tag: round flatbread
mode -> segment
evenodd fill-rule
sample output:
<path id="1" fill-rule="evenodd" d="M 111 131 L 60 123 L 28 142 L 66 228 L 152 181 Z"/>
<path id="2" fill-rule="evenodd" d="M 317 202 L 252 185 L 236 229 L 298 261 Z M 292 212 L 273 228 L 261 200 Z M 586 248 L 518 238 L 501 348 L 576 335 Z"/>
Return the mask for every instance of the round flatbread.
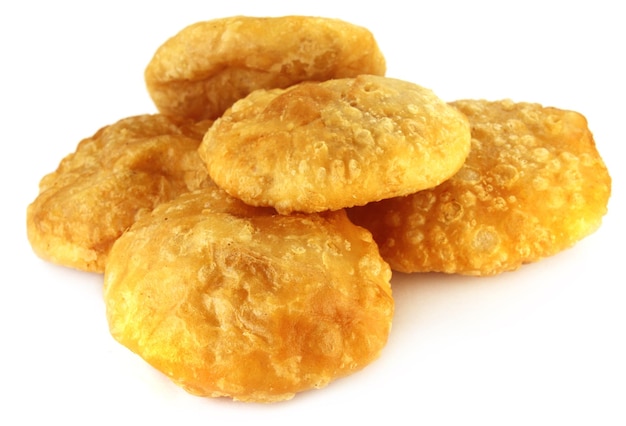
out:
<path id="1" fill-rule="evenodd" d="M 168 118 L 161 115 L 143 115 L 124 119 L 101 129 L 91 137 L 80 142 L 76 150 L 61 161 L 56 171 L 47 175 L 41 180 L 39 194 L 27 210 L 27 232 L 32 248 L 42 258 L 58 264 L 86 271 L 102 273 L 111 244 L 142 214 L 153 209 L 156 205 L 174 198 L 180 194 L 212 183 L 196 151 L 211 121 L 195 122 L 189 120 Z"/>
<path id="2" fill-rule="evenodd" d="M 305 82 L 286 89 L 260 90 L 239 101 L 214 124 L 205 137 L 199 151 L 216 183 L 232 195 L 252 205 L 272 206 L 282 213 L 334 210 L 407 194 L 437 185 L 455 173 L 462 165 L 469 152 L 470 132 L 468 121 L 458 110 L 442 101 L 430 90 L 409 82 L 378 76 L 365 75 L 354 78 L 329 80 L 321 83 Z"/>
<path id="3" fill-rule="evenodd" d="M 386 68 L 384 58 L 372 34 L 365 28 L 336 19 L 300 16 L 270 17 L 253 17 L 237 16 L 195 23 L 185 28 L 160 46 L 145 70 L 145 79 L 148 90 L 159 111 L 165 114 L 190 117 L 196 119 L 216 119 L 237 100 L 257 89 L 284 88 L 300 82 L 309 80 L 322 81 L 334 78 L 352 77 L 362 74 L 384 75 Z"/>
<path id="4" fill-rule="evenodd" d="M 435 188 L 349 210 L 349 215 L 354 222 L 372 231 L 383 256 L 395 270 L 406 272 L 423 272 L 434 271 L 475 275 L 492 275 L 519 268 L 522 264 L 536 261 L 564 250 L 596 230 L 606 212 L 611 190 L 611 179 L 583 116 L 576 112 L 544 107 L 537 104 L 502 101 L 463 100 L 452 104 L 469 117 L 472 128 L 472 150 L 465 164 L 453 177 Z"/>
<path id="5" fill-rule="evenodd" d="M 322 215 L 278 215 L 273 209 L 249 207 L 217 188 L 185 194 L 170 203 L 161 205 L 135 223 L 113 246 L 105 272 L 105 302 L 111 333 L 119 341 L 192 394 L 212 397 L 225 396 L 244 401 L 268 402 L 288 399 L 298 392 L 327 385 L 332 380 L 359 370 L 378 357 L 388 338 L 394 307 L 389 281 L 391 274 L 388 266 L 381 258 L 369 232 L 352 224 L 343 211 Z"/>

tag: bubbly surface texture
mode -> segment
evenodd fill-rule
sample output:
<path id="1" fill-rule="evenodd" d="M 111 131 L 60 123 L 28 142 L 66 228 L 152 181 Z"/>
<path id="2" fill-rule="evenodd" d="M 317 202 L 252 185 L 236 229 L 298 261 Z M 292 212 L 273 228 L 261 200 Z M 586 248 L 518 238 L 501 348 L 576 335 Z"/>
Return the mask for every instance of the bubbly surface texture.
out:
<path id="1" fill-rule="evenodd" d="M 237 16 L 195 23 L 185 28 L 159 47 L 146 69 L 145 78 L 148 90 L 159 111 L 165 114 L 190 117 L 196 119 L 215 119 L 236 101 L 257 89 L 284 88 L 303 81 L 322 81 L 334 78 L 352 77 L 362 74 L 384 75 L 386 68 L 384 58 L 372 34 L 365 28 L 335 19 L 300 16 L 270 17 L 253 17 Z"/>
<path id="2" fill-rule="evenodd" d="M 27 228 L 29 241 L 35 252 L 42 258 L 61 265 L 92 272 L 103 272 L 109 250 L 112 244 L 140 215 L 153 209 L 156 205 L 174 198 L 180 194 L 212 183 L 197 152 L 199 144 L 211 121 L 195 122 L 184 119 L 176 120 L 159 115 L 143 115 L 124 119 L 101 129 L 94 135 L 81 141 L 74 152 L 61 161 L 56 171 L 47 175 L 41 180 L 39 195 L 27 208 Z"/>
<path id="3" fill-rule="evenodd" d="M 580 113 L 541 106 L 537 104 L 500 101 L 463 100 L 451 103 L 469 117 L 472 129 L 472 148 L 465 165 L 449 180 L 434 188 L 349 210 L 349 215 L 354 222 L 371 230 L 380 246 L 381 253 L 394 269 L 403 272 L 421 272 L 434 271 L 475 275 L 492 275 L 516 269 L 525 263 L 536 261 L 568 248 L 597 229 L 606 212 L 611 190 L 611 179 L 588 128 L 586 119 Z"/>
<path id="4" fill-rule="evenodd" d="M 367 75 L 354 78 L 302 83 L 286 89 L 260 90 L 239 101 L 216 122 L 207 133 L 200 148 L 200 154 L 207 164 L 210 176 L 230 194 L 252 205 L 272 206 L 282 213 L 334 210 L 407 194 L 436 185 L 453 175 L 462 165 L 470 149 L 470 129 L 466 117 L 440 99 L 430 90 L 409 82 L 384 77 Z"/>
<path id="5" fill-rule="evenodd" d="M 272 402 L 291 398 L 298 392 L 327 385 L 332 380 L 359 370 L 378 357 L 388 338 L 394 307 L 389 281 L 391 276 L 390 268 L 381 258 L 369 231 L 351 224 L 344 211 L 316 215 L 278 215 L 273 209 L 251 207 L 229 196 L 218 187 L 185 194 L 172 202 L 160 205 L 150 214 L 143 217 L 113 245 L 105 274 L 105 302 L 111 333 L 119 341 L 192 394 L 214 397 L 224 396 L 243 401 Z"/>

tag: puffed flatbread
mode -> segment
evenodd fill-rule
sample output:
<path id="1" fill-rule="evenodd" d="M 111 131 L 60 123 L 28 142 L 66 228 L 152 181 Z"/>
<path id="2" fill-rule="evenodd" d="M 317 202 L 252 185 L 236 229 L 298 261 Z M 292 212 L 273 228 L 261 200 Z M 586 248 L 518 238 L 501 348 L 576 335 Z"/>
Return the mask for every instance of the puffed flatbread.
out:
<path id="1" fill-rule="evenodd" d="M 123 119 L 101 129 L 91 137 L 82 140 L 75 151 L 61 161 L 56 171 L 45 176 L 40 183 L 39 194 L 27 209 L 27 232 L 32 248 L 42 258 L 61 265 L 102 274 L 110 246 L 140 215 L 153 209 L 156 205 L 174 198 L 180 194 L 212 183 L 197 153 L 198 146 L 211 121 L 195 122 L 190 120 L 167 118 L 161 115 L 143 115 Z"/>
<path id="2" fill-rule="evenodd" d="M 474 275 L 492 275 L 516 269 L 525 263 L 534 262 L 562 251 L 596 230 L 606 212 L 611 190 L 611 179 L 604 163 L 598 152 L 584 116 L 576 112 L 541 106 L 537 104 L 502 101 L 463 100 L 451 103 L 469 117 L 472 128 L 472 148 L 465 164 L 457 174 L 437 187 L 404 197 L 390 199 L 349 210 L 349 215 L 354 222 L 372 231 L 383 256 L 395 270 L 406 272 L 424 272 L 433 271 Z"/>
<path id="3" fill-rule="evenodd" d="M 234 16 L 195 23 L 183 29 L 159 47 L 145 70 L 145 78 L 148 90 L 159 111 L 167 115 L 185 116 L 196 119 L 215 119 L 236 101 L 257 89 L 284 88 L 303 81 L 322 81 L 334 78 L 354 77 L 360 74 L 384 75 L 386 67 L 384 58 L 371 32 L 362 27 L 336 19 L 302 16 L 262 17 Z"/>
<path id="4" fill-rule="evenodd" d="M 470 131 L 467 118 L 453 107 L 440 100 L 432 91 L 410 82 L 378 76 L 364 75 L 354 78 L 302 83 L 286 89 L 260 90 L 239 101 L 215 122 L 204 138 L 199 151 L 213 180 L 232 195 L 252 205 L 275 207 L 280 213 L 336 210 L 396 196 L 404 195 L 437 185 L 454 174 L 463 164 L 470 147 Z"/>
<path id="5" fill-rule="evenodd" d="M 323 387 L 333 380 L 361 369 L 378 357 L 388 338 L 394 307 L 389 281 L 391 276 L 390 268 L 381 258 L 369 232 L 350 223 L 344 211 L 320 215 L 278 215 L 273 209 L 249 207 L 219 189 L 212 188 L 185 194 L 172 202 L 161 205 L 135 223 L 112 247 L 105 273 L 105 298 L 107 315 L 112 336 L 191 393 L 213 397 L 224 396 L 243 401 L 269 402 L 287 399 L 304 390 Z"/>

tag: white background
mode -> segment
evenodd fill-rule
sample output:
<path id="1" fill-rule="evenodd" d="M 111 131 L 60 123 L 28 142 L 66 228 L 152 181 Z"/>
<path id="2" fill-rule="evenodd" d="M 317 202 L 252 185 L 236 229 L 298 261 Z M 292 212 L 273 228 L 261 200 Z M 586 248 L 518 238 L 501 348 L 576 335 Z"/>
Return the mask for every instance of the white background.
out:
<path id="1" fill-rule="evenodd" d="M 4 278 L 0 287 L 0 424 L 153 424 L 357 424 L 362 422 L 431 425 L 626 425 L 626 334 L 624 158 L 626 115 L 624 15 L 618 1 L 464 2 L 367 2 L 311 1 L 307 3 L 255 1 L 176 2 L 13 2 L 0 5 L 0 112 L 2 145 L 1 264 Z M 25 207 L 36 197 L 38 181 L 98 128 L 130 115 L 156 112 L 144 88 L 143 71 L 155 50 L 166 39 L 193 22 L 238 14 L 262 16 L 301 14 L 335 17 L 365 26 L 374 33 L 387 59 L 388 76 L 409 80 L 430 88 L 446 101 L 464 98 L 512 99 L 576 110 L 585 115 L 613 179 L 613 193 L 602 228 L 570 250 L 512 273 L 482 279 L 434 274 L 394 276 L 396 314 L 390 340 L 380 359 L 361 372 L 335 382 L 325 389 L 302 393 L 289 402 L 267 405 L 237 403 L 224 399 L 203 399 L 186 394 L 109 336 L 104 314 L 101 277 L 44 263 L 32 253 L 25 234 Z"/>

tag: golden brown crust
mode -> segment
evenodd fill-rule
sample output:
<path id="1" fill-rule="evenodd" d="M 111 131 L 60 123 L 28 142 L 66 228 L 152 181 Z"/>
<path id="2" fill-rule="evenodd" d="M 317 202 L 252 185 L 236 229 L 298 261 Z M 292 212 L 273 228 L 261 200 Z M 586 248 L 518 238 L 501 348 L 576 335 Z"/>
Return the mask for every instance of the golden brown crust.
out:
<path id="1" fill-rule="evenodd" d="M 436 188 L 350 210 L 349 215 L 354 222 L 371 230 L 380 247 L 383 256 L 395 270 L 406 272 L 436 271 L 476 275 L 491 275 L 517 268 L 524 263 L 536 261 L 565 249 L 596 230 L 606 212 L 611 190 L 611 180 L 583 116 L 575 112 L 543 107 L 537 104 L 465 100 L 452 103 L 469 118 L 472 128 L 472 149 L 464 167 L 453 177 Z"/>
<path id="2" fill-rule="evenodd" d="M 377 76 L 360 76 L 356 78 L 337 79 L 319 83 L 307 82 L 283 90 L 257 91 L 239 101 L 213 125 L 205 137 L 199 151 L 206 163 L 211 177 L 230 194 L 252 205 L 272 206 L 282 213 L 294 211 L 311 212 L 334 210 L 413 192 L 436 185 L 454 174 L 462 165 L 469 151 L 470 133 L 467 119 L 454 108 L 441 101 L 429 90 L 409 82 Z"/>
<path id="3" fill-rule="evenodd" d="M 270 17 L 265 18 L 236 16 L 195 23 L 187 27 L 165 42 L 156 52 L 145 71 L 145 78 L 148 90 L 158 109 L 164 114 L 190 117 L 196 119 L 208 118 L 213 119 L 218 117 L 237 100 L 257 89 L 284 88 L 300 82 L 309 80 L 322 81 L 334 78 L 353 77 L 360 74 L 384 75 L 386 67 L 384 58 L 372 34 L 365 28 L 335 19 L 300 16 Z"/>
<path id="4" fill-rule="evenodd" d="M 40 181 L 40 193 L 27 210 L 27 225 L 28 237 L 34 250 L 40 257 L 58 264 L 92 272 L 103 272 L 108 252 L 113 242 L 142 214 L 153 209 L 158 204 L 211 182 L 197 153 L 197 148 L 204 133 L 212 122 L 208 121 L 197 123 L 184 119 L 167 118 L 160 115 L 144 115 L 124 119 L 101 129 L 94 135 L 80 142 L 76 150 L 61 161 L 56 171 L 47 175 Z"/>
<path id="5" fill-rule="evenodd" d="M 351 224 L 343 211 L 324 215 L 277 215 L 274 210 L 247 206 L 215 187 L 183 195 L 174 201 L 160 206 L 137 222 L 113 246 L 105 274 L 105 299 L 110 330 L 115 338 L 191 393 L 206 396 L 226 396 L 245 401 L 271 402 L 291 398 L 296 392 L 324 386 L 334 379 L 355 372 L 377 358 L 388 337 L 393 311 L 389 267 L 380 257 L 369 232 Z"/>

